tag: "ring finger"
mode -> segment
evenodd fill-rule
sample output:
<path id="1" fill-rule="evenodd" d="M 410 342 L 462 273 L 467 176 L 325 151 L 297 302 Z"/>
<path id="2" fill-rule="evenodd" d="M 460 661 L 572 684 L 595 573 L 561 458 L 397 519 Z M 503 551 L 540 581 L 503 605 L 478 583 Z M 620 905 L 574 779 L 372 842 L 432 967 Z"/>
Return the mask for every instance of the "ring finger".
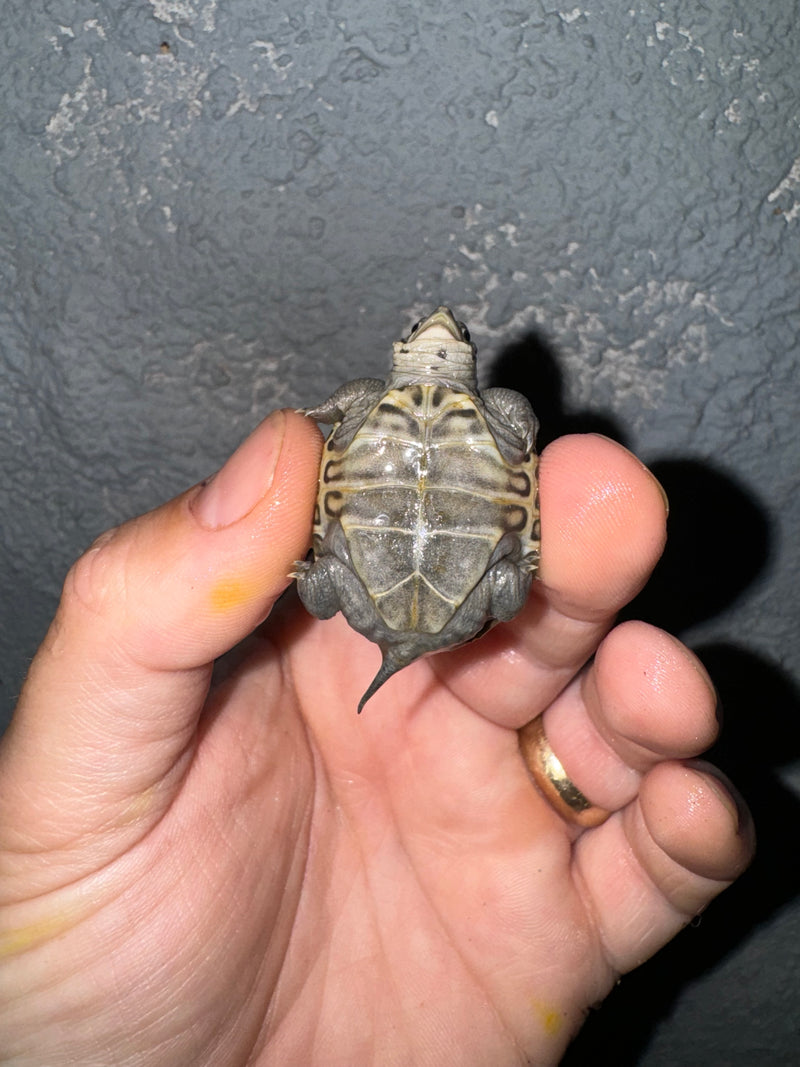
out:
<path id="1" fill-rule="evenodd" d="M 592 806 L 609 812 L 621 809 L 637 795 L 642 777 L 661 760 L 689 758 L 700 754 L 716 740 L 718 728 L 716 692 L 701 663 L 686 647 L 666 633 L 644 623 L 630 622 L 617 627 L 603 640 L 592 663 L 562 691 L 542 716 L 541 724 L 528 729 L 530 765 L 535 751 L 548 744 L 568 780 Z M 532 766 L 535 777 L 543 778 Z M 591 816 L 582 825 L 591 825 Z M 544 738 L 537 731 L 542 726 Z"/>

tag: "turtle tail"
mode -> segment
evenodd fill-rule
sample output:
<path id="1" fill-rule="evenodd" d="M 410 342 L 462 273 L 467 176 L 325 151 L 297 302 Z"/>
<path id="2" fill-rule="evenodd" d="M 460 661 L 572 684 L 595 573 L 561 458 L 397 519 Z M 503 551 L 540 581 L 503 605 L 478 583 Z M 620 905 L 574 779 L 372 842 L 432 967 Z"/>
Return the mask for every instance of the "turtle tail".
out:
<path id="1" fill-rule="evenodd" d="M 367 702 L 392 675 L 418 658 L 419 653 L 408 654 L 395 647 L 383 650 L 383 660 L 379 670 L 362 697 L 358 705 L 359 715 Z"/>

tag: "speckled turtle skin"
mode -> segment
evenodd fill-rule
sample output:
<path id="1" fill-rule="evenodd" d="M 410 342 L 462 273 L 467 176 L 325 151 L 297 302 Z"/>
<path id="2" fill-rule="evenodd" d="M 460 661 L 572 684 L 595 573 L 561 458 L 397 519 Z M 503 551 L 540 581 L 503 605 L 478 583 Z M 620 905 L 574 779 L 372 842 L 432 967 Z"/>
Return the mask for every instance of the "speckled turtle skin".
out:
<path id="1" fill-rule="evenodd" d="M 299 597 L 312 615 L 326 619 L 341 610 L 351 626 L 381 647 L 382 667 L 360 701 L 358 710 L 393 673 L 425 654 L 453 647 L 473 638 L 496 621 L 510 621 L 524 605 L 539 559 L 540 531 L 535 440 L 537 422 L 528 400 L 508 389 L 477 390 L 475 348 L 466 329 L 446 307 L 439 307 L 393 346 L 393 366 L 388 380 L 360 379 L 344 384 L 325 402 L 303 413 L 321 422 L 334 424 L 323 451 L 313 535 L 313 559 L 296 564 Z"/>

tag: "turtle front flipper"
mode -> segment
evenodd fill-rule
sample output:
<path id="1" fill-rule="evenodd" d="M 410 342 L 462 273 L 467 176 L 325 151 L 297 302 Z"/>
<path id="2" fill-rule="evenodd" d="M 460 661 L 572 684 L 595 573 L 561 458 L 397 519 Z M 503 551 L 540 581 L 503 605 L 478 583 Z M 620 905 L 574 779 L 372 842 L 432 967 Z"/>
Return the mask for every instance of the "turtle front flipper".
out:
<path id="1" fill-rule="evenodd" d="M 337 449 L 343 450 L 349 445 L 363 421 L 385 392 L 385 382 L 379 379 L 363 378 L 350 381 L 338 388 L 326 401 L 312 408 L 300 409 L 300 413 L 319 422 L 337 424 L 330 437 Z"/>
<path id="2" fill-rule="evenodd" d="M 484 406 L 488 425 L 497 443 L 498 448 L 506 461 L 514 465 L 521 463 L 533 450 L 538 429 L 538 421 L 528 400 L 518 392 L 503 388 L 492 388 L 484 391 L 481 396 Z"/>

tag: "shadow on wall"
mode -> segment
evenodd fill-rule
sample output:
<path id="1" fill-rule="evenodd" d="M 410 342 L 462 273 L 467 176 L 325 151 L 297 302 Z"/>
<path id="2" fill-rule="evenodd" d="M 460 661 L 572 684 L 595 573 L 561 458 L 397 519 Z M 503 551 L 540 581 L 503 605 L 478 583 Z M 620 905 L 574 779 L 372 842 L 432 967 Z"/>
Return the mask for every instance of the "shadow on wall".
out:
<path id="1" fill-rule="evenodd" d="M 576 1067 L 605 1060 L 621 1067 L 631 1067 L 639 1061 L 659 1020 L 667 1015 L 685 985 L 717 965 L 758 926 L 800 893 L 800 870 L 796 864 L 800 802 L 781 782 L 777 770 L 800 757 L 800 695 L 777 666 L 743 646 L 717 644 L 695 649 L 717 686 L 724 717 L 724 734 L 707 756 L 735 781 L 752 809 L 758 833 L 758 853 L 750 870 L 711 907 L 702 921 L 689 927 L 664 950 L 636 972 L 641 980 L 622 980 L 600 1012 L 591 1017 L 563 1061 L 564 1067 Z M 667 548 L 648 585 L 624 611 L 622 618 L 638 618 L 677 634 L 730 608 L 766 567 L 771 551 L 771 531 L 765 512 L 744 487 L 710 463 L 689 457 L 656 462 L 650 466 L 666 491 L 671 504 Z M 531 399 L 542 425 L 540 448 L 564 433 L 599 432 L 626 444 L 625 435 L 609 413 L 566 412 L 563 402 L 563 380 L 556 351 L 535 331 L 500 353 L 489 384 L 517 389 Z M 695 1032 L 689 1060 L 675 1048 L 675 1063 L 698 1062 L 705 1057 L 703 1035 Z"/>
<path id="2" fill-rule="evenodd" d="M 563 378 L 556 351 L 541 333 L 531 330 L 519 340 L 503 349 L 494 362 L 487 386 L 511 388 L 523 394 L 531 401 L 540 423 L 537 448 L 540 452 L 554 439 L 569 433 L 600 433 L 625 443 L 618 423 L 608 414 L 589 411 L 566 413 L 563 400 Z"/>

